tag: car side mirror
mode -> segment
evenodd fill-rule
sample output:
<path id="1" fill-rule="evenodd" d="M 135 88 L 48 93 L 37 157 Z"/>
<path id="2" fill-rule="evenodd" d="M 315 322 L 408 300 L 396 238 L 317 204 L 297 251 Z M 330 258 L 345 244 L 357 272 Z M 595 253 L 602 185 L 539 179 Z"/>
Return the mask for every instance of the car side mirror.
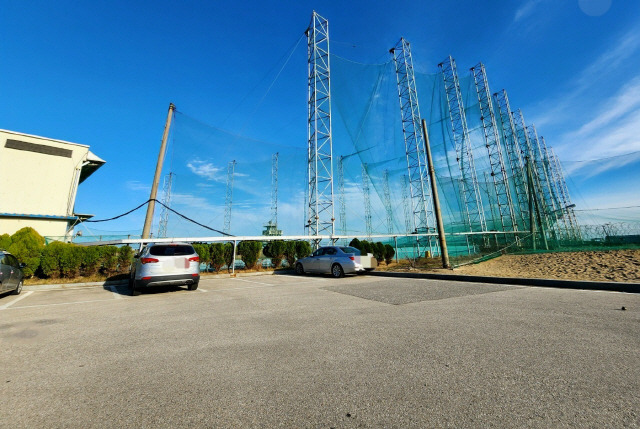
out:
<path id="1" fill-rule="evenodd" d="M 26 267 L 27 266 L 26 263 L 19 263 L 19 268 L 21 268 L 21 269 Z"/>
<path id="2" fill-rule="evenodd" d="M 136 259 L 140 257 L 140 254 L 139 253 L 135 253 L 133 257 Z"/>

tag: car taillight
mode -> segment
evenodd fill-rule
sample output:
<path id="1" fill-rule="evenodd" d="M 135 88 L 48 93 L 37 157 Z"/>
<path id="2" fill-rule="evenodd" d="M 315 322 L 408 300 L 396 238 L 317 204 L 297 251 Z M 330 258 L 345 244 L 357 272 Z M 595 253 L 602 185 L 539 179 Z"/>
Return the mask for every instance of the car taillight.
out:
<path id="1" fill-rule="evenodd" d="M 146 258 L 141 258 L 140 260 L 142 264 L 153 263 L 158 263 L 159 261 L 158 259 L 154 258 L 148 258 L 144 257 Z"/>
<path id="2" fill-rule="evenodd" d="M 355 261 L 355 256 L 350 256 L 349 259 L 353 261 Z"/>
<path id="3" fill-rule="evenodd" d="M 191 262 L 199 262 L 199 256 L 194 256 L 196 257 L 192 257 L 188 258 L 188 261 Z"/>

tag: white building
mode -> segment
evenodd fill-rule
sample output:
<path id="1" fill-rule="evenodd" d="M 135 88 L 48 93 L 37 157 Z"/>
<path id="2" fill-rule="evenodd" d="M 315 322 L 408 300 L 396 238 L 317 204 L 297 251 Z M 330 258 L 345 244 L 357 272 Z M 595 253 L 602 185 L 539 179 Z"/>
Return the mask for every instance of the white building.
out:
<path id="1" fill-rule="evenodd" d="M 93 215 L 75 214 L 74 207 L 78 186 L 106 162 L 90 152 L 89 146 L 10 131 L 0 129 L 0 234 L 11 234 L 26 226 L 33 227 L 40 235 L 59 237 L 73 235 L 73 226 L 81 219 L 87 219 Z"/>

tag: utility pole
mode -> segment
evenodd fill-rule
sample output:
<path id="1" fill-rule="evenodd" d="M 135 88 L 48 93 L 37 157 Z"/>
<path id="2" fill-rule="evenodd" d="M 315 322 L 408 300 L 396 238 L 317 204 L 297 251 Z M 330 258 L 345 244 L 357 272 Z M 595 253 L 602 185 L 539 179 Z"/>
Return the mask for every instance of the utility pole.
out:
<path id="1" fill-rule="evenodd" d="M 438 232 L 443 268 L 450 269 L 450 264 L 445 234 L 437 189 L 436 179 L 427 130 L 426 121 L 422 118 L 422 131 L 425 144 L 425 148 L 426 152 L 428 169 L 430 177 L 434 209 Z"/>
<path id="2" fill-rule="evenodd" d="M 170 103 L 168 113 L 164 130 L 153 182 L 150 195 L 142 234 L 142 238 L 146 239 L 150 238 L 150 232 L 155 206 L 155 202 L 157 195 L 157 191 L 163 166 L 164 158 L 166 150 L 166 145 L 175 107 L 174 103 Z"/>

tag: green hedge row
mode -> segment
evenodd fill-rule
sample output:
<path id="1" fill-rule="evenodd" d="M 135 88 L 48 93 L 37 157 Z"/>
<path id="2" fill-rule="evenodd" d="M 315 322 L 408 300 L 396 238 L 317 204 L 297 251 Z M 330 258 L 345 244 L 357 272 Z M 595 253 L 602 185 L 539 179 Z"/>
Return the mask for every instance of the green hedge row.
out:
<path id="1" fill-rule="evenodd" d="M 278 268 L 282 262 L 283 258 L 287 260 L 289 266 L 293 266 L 297 258 L 305 257 L 311 254 L 311 247 L 309 243 L 305 241 L 286 241 L 278 240 L 269 242 L 263 247 L 263 242 L 257 241 L 241 241 L 238 245 L 237 254 L 244 263 L 247 268 L 255 268 L 261 253 L 265 256 L 271 258 L 274 265 Z M 202 263 L 205 263 L 216 271 L 219 271 L 225 265 L 230 269 L 233 259 L 233 243 L 193 243 L 194 248 L 198 254 Z"/>
<path id="2" fill-rule="evenodd" d="M 391 263 L 395 254 L 393 246 L 379 242 L 371 242 L 364 240 L 360 240 L 355 238 L 350 242 L 349 246 L 356 248 L 361 251 L 362 254 L 372 253 L 376 259 L 376 260 L 380 262 L 384 260 L 387 265 Z"/>
<path id="3" fill-rule="evenodd" d="M 6 250 L 13 254 L 19 261 L 27 264 L 23 270 L 25 277 L 29 278 L 35 275 L 44 278 L 71 278 L 81 275 L 88 276 L 100 273 L 108 276 L 129 271 L 134 251 L 128 246 L 118 248 L 114 246 L 86 247 L 64 242 L 53 242 L 45 246 L 45 239 L 31 227 L 25 227 L 10 236 L 6 234 L 0 235 L 0 249 Z"/>

